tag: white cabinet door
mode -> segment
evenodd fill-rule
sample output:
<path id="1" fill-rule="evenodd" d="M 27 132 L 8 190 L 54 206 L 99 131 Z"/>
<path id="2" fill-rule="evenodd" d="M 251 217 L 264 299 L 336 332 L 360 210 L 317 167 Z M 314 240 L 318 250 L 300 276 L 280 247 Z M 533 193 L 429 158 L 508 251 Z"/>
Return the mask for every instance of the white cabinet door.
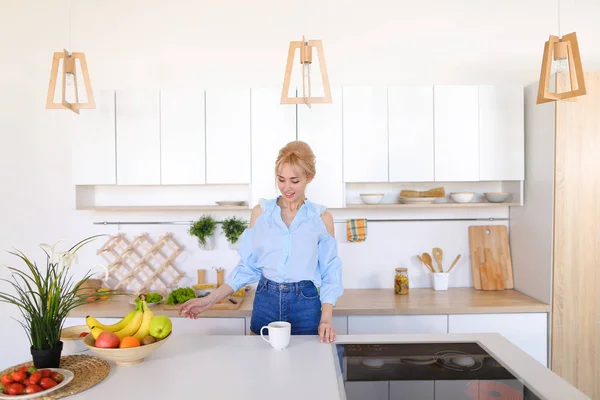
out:
<path id="1" fill-rule="evenodd" d="M 206 91 L 206 184 L 249 184 L 251 179 L 250 173 L 251 161 L 250 131 L 251 127 L 250 116 L 250 89 L 211 89 Z"/>
<path id="2" fill-rule="evenodd" d="M 434 112 L 435 130 L 434 137 L 435 181 L 479 181 L 479 91 L 477 86 L 434 86 Z"/>
<path id="3" fill-rule="evenodd" d="M 390 381 L 390 393 L 389 400 L 406 400 L 408 399 L 413 400 L 437 400 L 440 398 L 435 396 L 435 390 L 434 381 Z"/>
<path id="4" fill-rule="evenodd" d="M 316 157 L 316 177 L 309 185 L 307 191 L 307 198 L 312 202 L 332 208 L 340 208 L 344 206 L 344 192 L 342 150 L 343 141 L 342 136 L 342 101 L 334 100 L 334 104 L 313 104 L 311 109 L 304 105 L 298 105 L 298 139 L 310 145 Z M 333 99 L 342 99 L 341 88 L 332 89 Z M 362 163 L 359 159 L 356 163 Z"/>
<path id="5" fill-rule="evenodd" d="M 388 88 L 389 141 L 389 182 L 434 182 L 434 98 L 432 86 L 397 86 Z"/>
<path id="6" fill-rule="evenodd" d="M 433 333 L 447 333 L 447 327 L 448 315 L 394 315 L 392 316 L 348 316 L 348 334 L 352 335 L 357 334 L 398 334 Z"/>
<path id="7" fill-rule="evenodd" d="M 74 185 L 111 185 L 116 184 L 116 147 L 115 124 L 115 91 L 110 91 L 95 91 L 96 110 L 82 112 L 74 121 L 72 148 L 72 173 Z"/>
<path id="8" fill-rule="evenodd" d="M 280 149 L 288 143 L 296 139 L 296 106 L 280 105 L 281 89 L 262 88 L 264 89 L 251 89 L 252 100 L 251 105 L 252 112 L 251 125 L 252 166 L 251 171 L 251 207 L 257 204 L 260 198 L 273 198 L 279 195 L 275 177 L 275 163 Z"/>
<path id="9" fill-rule="evenodd" d="M 116 127 L 117 149 L 117 185 L 160 185 L 160 128 L 159 95 L 158 90 L 133 90 L 129 91 L 116 91 Z"/>
<path id="10" fill-rule="evenodd" d="M 357 382 L 351 381 L 345 383 L 346 400 L 389 400 L 389 381 L 371 381 Z"/>
<path id="11" fill-rule="evenodd" d="M 387 89 L 383 87 L 343 87 L 343 176 L 345 182 L 388 182 L 388 133 L 387 110 Z"/>
<path id="12" fill-rule="evenodd" d="M 485 181 L 516 180 L 524 180 L 524 91 L 522 86 L 516 85 L 504 85 L 502 86 L 480 86 L 479 91 L 480 149 L 480 180 Z"/>
<path id="13" fill-rule="evenodd" d="M 179 90 L 172 89 L 160 91 L 161 156 L 161 184 L 170 185 L 205 184 L 205 123 L 204 90 L 200 89 L 193 89 Z"/>
<path id="14" fill-rule="evenodd" d="M 548 344 L 547 319 L 547 313 L 512 313 L 508 314 L 449 315 L 449 333 L 499 333 L 545 366 L 547 366 L 547 348 Z"/>
<path id="15" fill-rule="evenodd" d="M 180 335 L 198 336 L 201 335 L 245 335 L 245 319 L 241 317 L 239 318 L 198 318 L 197 320 L 193 320 L 185 318 L 171 318 L 173 325 L 173 331 Z"/>

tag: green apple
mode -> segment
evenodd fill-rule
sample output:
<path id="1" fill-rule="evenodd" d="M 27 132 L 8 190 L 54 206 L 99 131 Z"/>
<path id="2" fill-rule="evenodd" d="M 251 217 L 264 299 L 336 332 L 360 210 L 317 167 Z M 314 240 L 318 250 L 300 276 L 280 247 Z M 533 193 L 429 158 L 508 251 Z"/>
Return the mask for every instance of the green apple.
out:
<path id="1" fill-rule="evenodd" d="M 172 323 L 170 319 L 166 316 L 162 315 L 157 315 L 152 318 L 150 324 L 149 331 L 150 335 L 158 339 L 163 339 L 171 333 L 172 329 Z"/>

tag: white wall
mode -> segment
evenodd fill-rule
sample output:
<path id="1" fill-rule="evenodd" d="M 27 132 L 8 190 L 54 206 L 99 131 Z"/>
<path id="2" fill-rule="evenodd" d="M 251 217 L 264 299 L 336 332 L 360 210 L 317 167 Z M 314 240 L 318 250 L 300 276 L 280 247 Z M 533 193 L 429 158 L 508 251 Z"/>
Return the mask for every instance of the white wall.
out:
<path id="1" fill-rule="evenodd" d="M 101 215 L 75 211 L 70 160 L 70 129 L 74 116 L 66 110 L 44 110 L 52 53 L 65 48 L 86 52 L 94 89 L 121 89 L 135 87 L 162 87 L 192 84 L 203 86 L 242 86 L 281 85 L 288 43 L 302 36 L 323 39 L 332 84 L 455 83 L 526 83 L 537 80 L 544 40 L 556 31 L 555 7 L 545 0 L 517 1 L 468 0 L 462 1 L 428 0 L 424 1 L 380 0 L 361 2 L 353 0 L 307 1 L 299 2 L 268 0 L 250 1 L 73 0 L 71 31 L 69 35 L 69 0 L 1 0 L 0 5 L 0 135 L 0 222 L 0 250 L 16 247 L 44 262 L 37 244 L 65 237 L 73 241 L 98 232 L 113 232 L 117 229 L 92 226 L 93 221 L 105 219 L 159 218 L 194 219 L 198 215 Z M 344 282 L 351 287 L 391 287 L 392 268 L 410 262 L 413 282 L 424 285 L 423 270 L 414 263 L 414 254 L 437 246 L 468 254 L 466 223 L 420 223 L 371 224 L 369 242 L 363 245 L 340 243 L 340 252 L 345 262 Z M 600 14 L 600 1 L 563 1 L 563 32 L 577 31 L 585 69 L 600 68 L 600 54 L 594 51 L 600 28 L 594 18 Z M 14 308 L 1 306 L 4 328 L 0 332 L 3 366 L 27 358 L 26 341 L 19 325 L 7 317 L 18 316 Z M 237 257 L 227 249 L 209 253 L 187 253 L 185 268 L 192 271 L 199 265 L 232 264 Z M 95 244 L 81 253 L 81 269 L 97 261 Z M 470 285 L 466 256 L 453 278 Z M 194 245 L 180 230 L 175 232 L 192 252 Z M 2 251 L 0 263 L 12 263 L 15 259 Z M 343 225 L 336 224 L 336 234 L 343 237 Z M 133 235 L 137 230 L 126 228 Z"/>

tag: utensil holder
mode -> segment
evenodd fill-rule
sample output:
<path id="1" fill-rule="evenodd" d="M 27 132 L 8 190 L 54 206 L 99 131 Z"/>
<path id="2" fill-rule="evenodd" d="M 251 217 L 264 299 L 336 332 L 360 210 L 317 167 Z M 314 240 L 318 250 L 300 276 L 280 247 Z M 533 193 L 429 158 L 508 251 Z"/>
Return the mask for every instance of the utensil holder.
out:
<path id="1" fill-rule="evenodd" d="M 448 289 L 449 275 L 448 273 L 433 273 L 432 276 L 433 289 L 437 291 L 444 291 Z"/>

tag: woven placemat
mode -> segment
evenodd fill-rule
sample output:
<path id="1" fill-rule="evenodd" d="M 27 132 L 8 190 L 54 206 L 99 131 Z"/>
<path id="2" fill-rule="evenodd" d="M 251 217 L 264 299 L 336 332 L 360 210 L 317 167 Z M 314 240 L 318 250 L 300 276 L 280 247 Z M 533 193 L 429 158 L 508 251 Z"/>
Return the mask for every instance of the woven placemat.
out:
<path id="1" fill-rule="evenodd" d="M 83 355 L 71 355 L 61 357 L 60 368 L 73 372 L 74 376 L 73 380 L 63 387 L 45 396 L 38 397 L 41 400 L 53 400 L 62 398 L 82 392 L 98 384 L 108 376 L 110 371 L 110 365 L 104 360 L 95 356 Z M 12 367 L 0 372 L 0 376 L 18 369 L 22 366 L 28 365 L 32 365 L 32 360 Z"/>

